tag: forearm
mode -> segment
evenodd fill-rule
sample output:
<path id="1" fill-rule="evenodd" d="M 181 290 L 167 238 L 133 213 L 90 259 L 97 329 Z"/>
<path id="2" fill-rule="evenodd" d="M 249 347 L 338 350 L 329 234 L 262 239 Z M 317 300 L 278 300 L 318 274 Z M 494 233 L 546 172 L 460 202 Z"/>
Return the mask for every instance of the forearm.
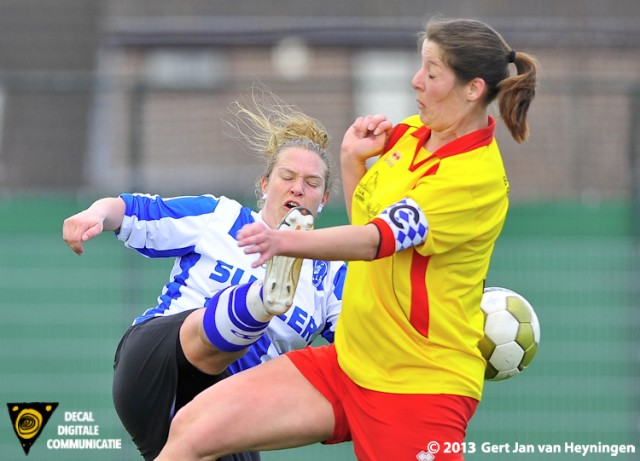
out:
<path id="1" fill-rule="evenodd" d="M 350 156 L 343 152 L 340 158 L 343 189 L 345 204 L 348 217 L 351 218 L 351 207 L 353 194 L 357 185 L 366 172 L 366 163 L 361 160 Z"/>
<path id="2" fill-rule="evenodd" d="M 90 206 L 88 210 L 103 218 L 103 231 L 114 231 L 119 229 L 123 220 L 125 212 L 125 203 L 120 197 L 108 197 L 107 198 L 99 199 Z"/>
<path id="3" fill-rule="evenodd" d="M 344 196 L 348 214 L 350 218 L 352 196 L 358 183 L 367 171 L 366 160 L 382 153 L 388 136 L 392 128 L 392 124 L 384 114 L 358 117 L 355 121 L 346 131 L 341 145 L 340 159 Z"/>
<path id="4" fill-rule="evenodd" d="M 364 226 L 345 225 L 303 232 L 297 231 L 284 231 L 287 235 L 283 235 L 279 242 L 277 253 L 284 255 L 311 259 L 353 261 L 360 260 L 369 261 L 375 258 L 379 247 L 380 237 L 378 229 L 372 223 Z"/>

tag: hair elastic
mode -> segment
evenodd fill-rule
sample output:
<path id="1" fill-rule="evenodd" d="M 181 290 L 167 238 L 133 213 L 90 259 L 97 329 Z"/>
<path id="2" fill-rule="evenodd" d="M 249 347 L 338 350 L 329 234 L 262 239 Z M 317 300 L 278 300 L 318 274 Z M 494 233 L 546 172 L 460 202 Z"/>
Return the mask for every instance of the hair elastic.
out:
<path id="1" fill-rule="evenodd" d="M 508 53 L 507 58 L 508 63 L 514 63 L 515 61 L 516 55 L 516 51 L 514 50 L 512 50 Z"/>

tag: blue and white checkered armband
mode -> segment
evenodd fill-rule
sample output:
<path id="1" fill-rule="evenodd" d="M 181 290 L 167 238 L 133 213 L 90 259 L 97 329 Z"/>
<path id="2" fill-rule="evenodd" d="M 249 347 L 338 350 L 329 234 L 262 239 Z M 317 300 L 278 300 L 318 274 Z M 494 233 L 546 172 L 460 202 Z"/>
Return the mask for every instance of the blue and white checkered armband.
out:
<path id="1" fill-rule="evenodd" d="M 423 243 L 426 239 L 428 231 L 428 223 L 426 217 L 416 202 L 411 199 L 403 199 L 387 208 L 370 222 L 378 227 L 380 234 L 380 244 L 376 258 L 377 259 L 392 255 L 392 254 Z"/>

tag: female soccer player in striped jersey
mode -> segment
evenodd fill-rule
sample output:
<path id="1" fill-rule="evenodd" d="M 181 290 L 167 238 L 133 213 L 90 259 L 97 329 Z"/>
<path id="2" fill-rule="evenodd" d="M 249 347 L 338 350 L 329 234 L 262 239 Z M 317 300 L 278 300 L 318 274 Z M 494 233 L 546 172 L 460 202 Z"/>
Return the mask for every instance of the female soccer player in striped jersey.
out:
<path id="1" fill-rule="evenodd" d="M 271 227 L 313 228 L 313 214 L 307 210 L 320 210 L 329 198 L 332 176 L 327 133 L 320 123 L 265 92 L 261 99 L 254 97 L 255 108 L 249 109 L 237 103 L 233 126 L 252 148 L 265 156 L 266 167 L 257 184 L 260 213 L 227 197 L 210 195 L 168 198 L 141 194 L 128 194 L 97 200 L 88 209 L 64 220 L 63 239 L 78 254 L 82 254 L 86 242 L 104 231 L 113 231 L 125 245 L 150 258 L 176 258 L 173 268 L 155 306 L 148 309 L 135 319 L 117 347 L 114 369 L 113 396 L 117 413 L 145 460 L 155 459 L 166 440 L 171 420 L 176 411 L 201 391 L 224 378 L 289 351 L 307 347 L 319 334 L 332 343 L 337 318 L 340 311 L 345 265 L 340 262 L 277 257 L 267 263 L 266 274 L 262 265 L 252 266 L 256 258 L 238 247 L 237 233 L 246 223 L 259 222 Z M 257 460 L 260 454 L 249 452 L 225 456 L 223 460 Z M 222 401 L 221 407 L 234 404 Z"/>
<path id="2" fill-rule="evenodd" d="M 482 393 L 485 364 L 477 345 L 484 332 L 480 303 L 494 245 L 502 229 L 508 206 L 508 182 L 494 135 L 495 121 L 488 113 L 488 105 L 497 98 L 502 119 L 518 143 L 527 138 L 527 113 L 535 92 L 537 62 L 528 54 L 514 52 L 497 32 L 478 20 L 443 20 L 428 22 L 421 43 L 422 62 L 412 81 L 420 113 L 394 127 L 383 115 L 359 118 L 347 131 L 342 141 L 341 158 L 345 196 L 350 202 L 351 225 L 301 232 L 277 232 L 257 223 L 246 226 L 239 233 L 239 244 L 250 253 L 259 253 L 258 265 L 274 255 L 349 260 L 342 308 L 334 345 L 294 351 L 213 386 L 180 411 L 174 419 L 168 441 L 158 460 L 184 461 L 211 459 L 237 449 L 278 449 L 316 442 L 337 443 L 352 439 L 357 459 L 371 461 L 461 461 L 466 429 Z M 209 412 L 220 399 L 235 401 L 241 395 L 253 397 L 225 412 Z M 381 157 L 367 170 L 365 160 L 377 155 Z M 516 75 L 510 75 L 510 65 L 515 64 Z"/>

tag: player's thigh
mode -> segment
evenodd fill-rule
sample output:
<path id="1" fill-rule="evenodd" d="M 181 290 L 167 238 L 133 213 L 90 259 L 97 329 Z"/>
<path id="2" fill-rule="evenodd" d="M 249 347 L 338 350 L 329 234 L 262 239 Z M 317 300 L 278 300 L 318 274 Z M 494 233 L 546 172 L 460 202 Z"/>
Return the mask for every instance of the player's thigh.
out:
<path id="1" fill-rule="evenodd" d="M 203 392 L 177 414 L 171 431 L 189 440 L 205 452 L 212 453 L 229 453 L 249 448 L 259 450 L 285 448 L 324 441 L 331 436 L 335 423 L 331 404 L 298 370 L 286 356 L 281 356 L 266 363 L 242 372 L 220 382 Z"/>

